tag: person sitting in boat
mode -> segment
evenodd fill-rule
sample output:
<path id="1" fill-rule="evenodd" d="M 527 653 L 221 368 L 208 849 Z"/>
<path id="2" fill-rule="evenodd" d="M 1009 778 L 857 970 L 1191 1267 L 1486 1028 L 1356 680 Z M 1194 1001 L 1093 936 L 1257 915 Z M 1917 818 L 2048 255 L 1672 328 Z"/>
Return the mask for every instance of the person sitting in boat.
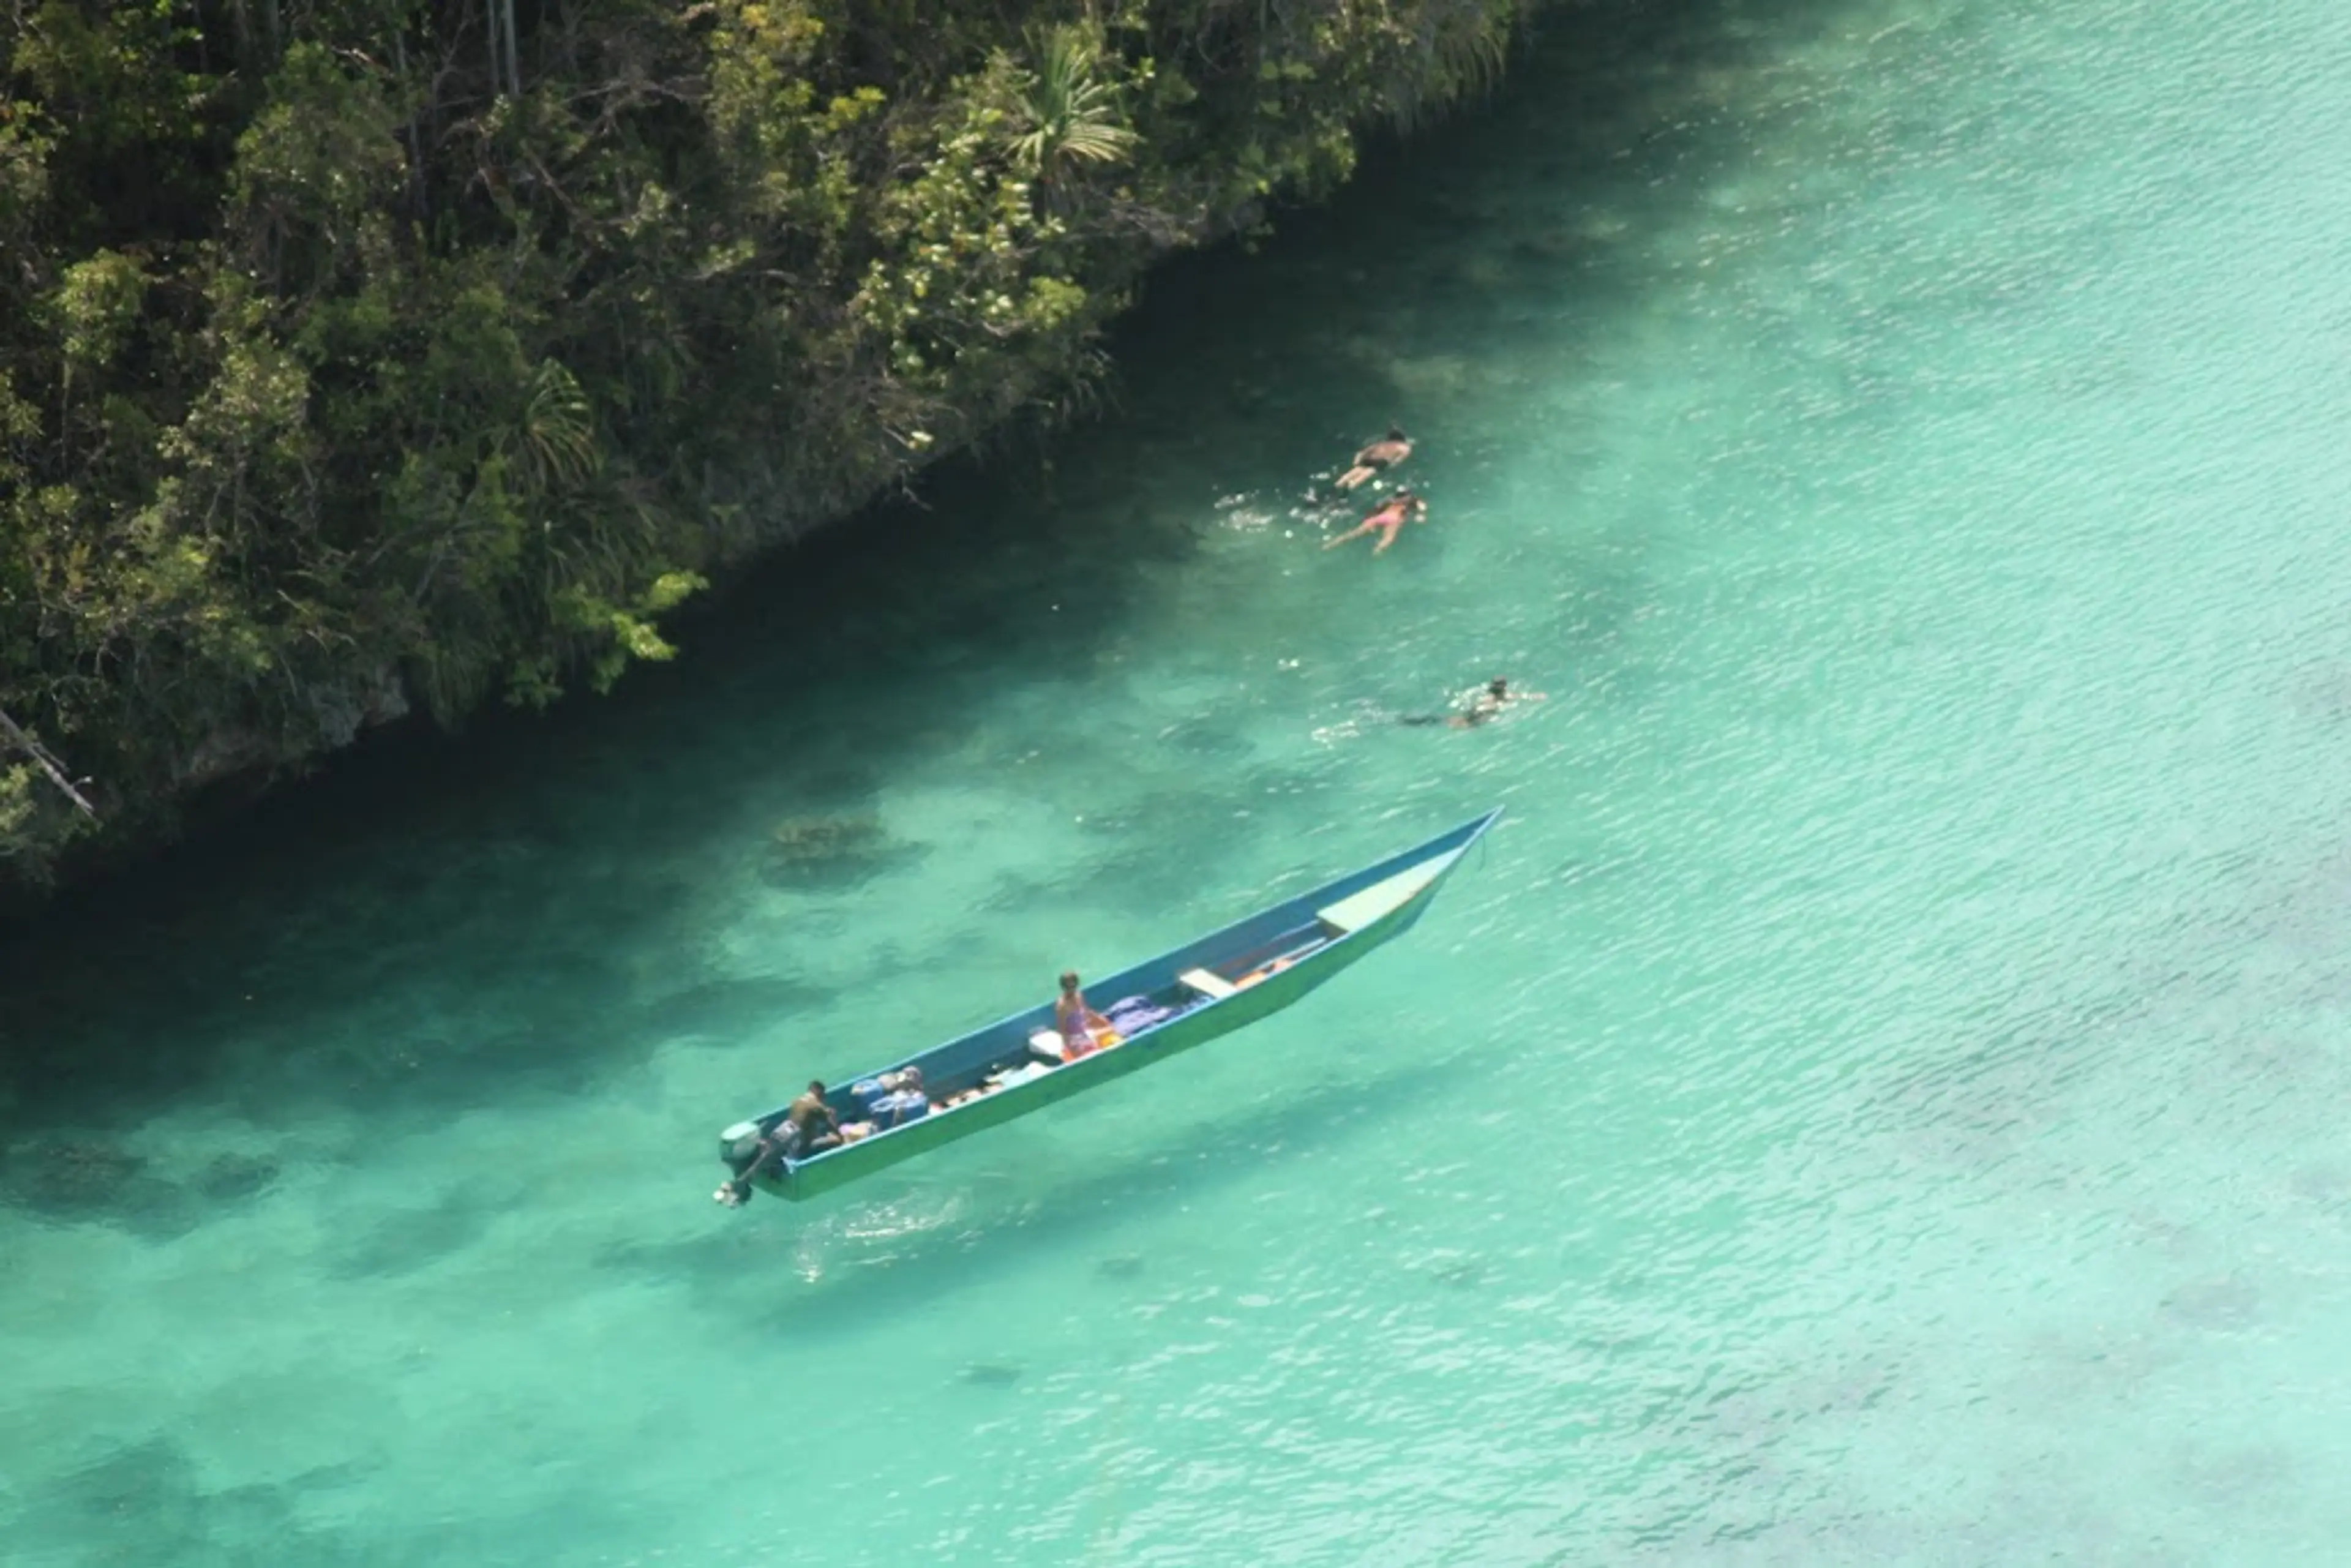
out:
<path id="1" fill-rule="evenodd" d="M 1355 456 L 1353 465 L 1334 481 L 1339 489 L 1352 490 L 1384 470 L 1399 465 L 1410 456 L 1414 444 L 1397 425 L 1391 424 L 1384 438 L 1364 446 Z"/>
<path id="2" fill-rule="evenodd" d="M 1060 976 L 1061 993 L 1055 1003 L 1055 1029 L 1063 1040 L 1063 1061 L 1075 1061 L 1099 1049 L 1093 1031 L 1115 1032 L 1111 1020 L 1087 1004 L 1080 988 L 1080 977 L 1073 970 Z"/>
<path id="3" fill-rule="evenodd" d="M 805 1092 L 791 1103 L 779 1127 L 789 1130 L 784 1157 L 790 1159 L 804 1158 L 839 1145 L 841 1122 L 826 1100 L 827 1090 L 822 1081 L 811 1080 Z"/>
<path id="4" fill-rule="evenodd" d="M 722 1185 L 713 1197 L 728 1207 L 739 1207 L 750 1197 L 756 1177 L 769 1168 L 840 1145 L 844 1141 L 839 1118 L 825 1101 L 826 1087 L 820 1081 L 811 1080 L 807 1092 L 791 1103 L 784 1116 L 748 1150 L 748 1159 L 735 1179 Z"/>
<path id="5" fill-rule="evenodd" d="M 1411 490 L 1400 488 L 1370 513 L 1352 530 L 1325 541 L 1324 548 L 1329 549 L 1376 531 L 1381 537 L 1373 552 L 1375 556 L 1392 546 L 1402 527 L 1408 521 L 1424 521 L 1427 508 L 1426 502 Z"/>

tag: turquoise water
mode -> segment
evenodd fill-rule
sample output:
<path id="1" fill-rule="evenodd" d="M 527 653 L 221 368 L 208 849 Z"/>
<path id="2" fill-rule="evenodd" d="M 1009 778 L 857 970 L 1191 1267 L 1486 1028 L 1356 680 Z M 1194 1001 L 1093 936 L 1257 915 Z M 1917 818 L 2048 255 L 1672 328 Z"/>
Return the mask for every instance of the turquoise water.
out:
<path id="1" fill-rule="evenodd" d="M 1793 8 L 1693 5 L 1620 35 L 1560 20 L 1491 109 L 1417 143 L 1262 251 L 1176 268 L 1137 319 L 1105 419 L 787 562 L 685 630 L 691 656 L 549 721 L 380 749 L 5 956 L 0 1529 L 10 1563 L 1539 1563 L 1608 1562 L 2332 1562 L 2351 1540 L 2351 1157 L 2342 1147 L 2351 1007 L 2351 14 L 2329 0 L 2252 7 L 1913 0 Z M 715 1208 L 712 1134 L 736 1115 L 1040 998 L 1064 965 L 1100 973 L 1500 802 L 1511 814 L 1415 933 L 1289 1014 L 1107 1092 L 894 1171 L 824 1206 Z M 1307 486 L 1396 416 L 1433 512 L 1386 555 L 1318 550 Z M 1474 732 L 1394 724 L 1495 672 L 1548 695 Z"/>

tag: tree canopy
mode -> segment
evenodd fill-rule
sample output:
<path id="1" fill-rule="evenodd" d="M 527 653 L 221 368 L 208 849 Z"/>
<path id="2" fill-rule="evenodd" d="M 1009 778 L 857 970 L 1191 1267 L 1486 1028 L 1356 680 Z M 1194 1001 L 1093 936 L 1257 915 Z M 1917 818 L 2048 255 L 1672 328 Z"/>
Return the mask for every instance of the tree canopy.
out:
<path id="1" fill-rule="evenodd" d="M 0 71 L 0 874 L 38 880 L 78 836 L 156 833 L 189 789 L 310 757 L 414 706 L 449 721 L 486 700 L 543 705 L 573 682 L 606 686 L 633 660 L 669 657 L 658 620 L 726 561 L 834 517 L 1022 410 L 1053 410 L 1099 365 L 1091 343 L 1150 258 L 1250 223 L 1270 197 L 1322 190 L 1351 171 L 1359 126 L 1407 118 L 1490 74 L 1523 0 L 12 0 Z"/>

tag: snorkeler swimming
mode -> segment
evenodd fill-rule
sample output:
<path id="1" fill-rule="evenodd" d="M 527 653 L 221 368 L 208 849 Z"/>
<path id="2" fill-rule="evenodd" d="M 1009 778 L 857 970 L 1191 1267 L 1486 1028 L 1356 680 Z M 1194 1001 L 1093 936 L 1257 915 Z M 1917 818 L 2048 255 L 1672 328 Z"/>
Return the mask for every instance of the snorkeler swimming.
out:
<path id="1" fill-rule="evenodd" d="M 1323 548 L 1331 549 L 1362 536 L 1377 532 L 1381 537 L 1372 552 L 1375 555 L 1384 552 L 1394 543 L 1397 533 L 1407 521 L 1426 521 L 1426 503 L 1412 490 L 1400 488 L 1360 521 L 1353 529 L 1326 540 Z"/>
<path id="2" fill-rule="evenodd" d="M 1511 689 L 1507 677 L 1496 676 L 1482 685 L 1471 688 L 1457 697 L 1453 713 L 1405 715 L 1398 720 L 1402 724 L 1414 727 L 1442 725 L 1458 728 L 1470 728 L 1498 717 L 1506 708 L 1521 701 L 1542 701 L 1546 694 Z"/>
<path id="3" fill-rule="evenodd" d="M 1412 440 L 1396 425 L 1391 424 L 1385 437 L 1367 444 L 1357 453 L 1352 466 L 1335 480 L 1336 486 L 1343 490 L 1353 490 L 1379 473 L 1401 464 L 1409 457 L 1414 448 Z"/>

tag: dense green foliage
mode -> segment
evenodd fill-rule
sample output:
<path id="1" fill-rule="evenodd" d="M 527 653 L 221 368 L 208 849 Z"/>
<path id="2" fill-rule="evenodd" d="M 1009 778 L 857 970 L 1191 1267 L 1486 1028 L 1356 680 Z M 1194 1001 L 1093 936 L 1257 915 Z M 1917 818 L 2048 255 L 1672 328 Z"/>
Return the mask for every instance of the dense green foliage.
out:
<path id="1" fill-rule="evenodd" d="M 1053 410 L 1098 369 L 1092 338 L 1151 256 L 1251 223 L 1268 196 L 1323 187 L 1349 172 L 1359 126 L 1408 116 L 1492 74 L 1520 0 L 12 0 L 0 96 L 0 706 L 2 873 L 37 876 L 77 834 L 152 832 L 191 787 L 308 757 L 415 703 L 446 720 L 489 698 L 542 704 L 577 675 L 605 685 L 632 660 L 668 655 L 655 622 L 719 563 L 837 515 L 1021 410 Z"/>

